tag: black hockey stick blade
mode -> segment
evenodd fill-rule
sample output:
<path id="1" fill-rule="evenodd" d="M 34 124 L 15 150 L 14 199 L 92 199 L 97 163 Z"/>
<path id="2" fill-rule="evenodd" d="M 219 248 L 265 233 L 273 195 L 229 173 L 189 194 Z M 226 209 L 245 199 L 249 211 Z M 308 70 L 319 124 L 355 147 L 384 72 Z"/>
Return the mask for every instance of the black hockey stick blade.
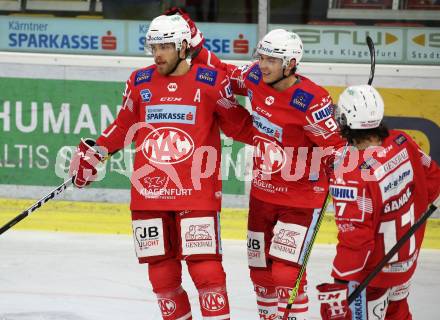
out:
<path id="1" fill-rule="evenodd" d="M 371 37 L 367 35 L 366 40 L 369 49 L 370 55 L 370 74 L 368 82 L 368 85 L 371 85 L 373 81 L 374 77 L 375 69 L 375 50 L 374 43 Z"/>
<path id="2" fill-rule="evenodd" d="M 403 237 L 398 240 L 398 241 L 384 257 L 374 269 L 350 295 L 348 298 L 348 305 L 350 305 L 360 294 L 368 285 L 371 281 L 383 268 L 388 262 L 398 251 L 403 245 L 426 221 L 438 208 L 432 203 L 429 208 L 414 224 Z"/>
<path id="3" fill-rule="evenodd" d="M 30 214 L 35 211 L 47 202 L 63 192 L 69 186 L 73 183 L 74 176 L 72 178 L 64 182 L 45 196 L 39 200 L 30 207 L 18 215 L 0 228 L 0 235 L 11 228 L 16 224 L 25 218 Z"/>

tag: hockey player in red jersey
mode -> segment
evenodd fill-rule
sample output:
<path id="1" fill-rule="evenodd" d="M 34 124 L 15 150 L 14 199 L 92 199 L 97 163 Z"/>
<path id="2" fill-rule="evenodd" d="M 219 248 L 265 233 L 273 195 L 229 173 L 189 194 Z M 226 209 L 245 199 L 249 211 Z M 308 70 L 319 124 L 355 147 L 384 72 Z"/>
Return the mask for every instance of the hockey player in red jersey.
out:
<path id="1" fill-rule="evenodd" d="M 328 189 L 328 179 L 321 165 L 320 156 L 325 152 L 314 147 L 340 147 L 346 144 L 337 132 L 337 125 L 333 117 L 331 97 L 327 91 L 307 78 L 296 73 L 296 68 L 303 55 L 303 45 L 297 34 L 280 29 L 269 32 L 259 43 L 257 49 L 258 61 L 240 68 L 233 65 L 223 63 L 213 54 L 203 47 L 193 55 L 193 61 L 199 61 L 222 70 L 226 70 L 231 79 L 232 90 L 236 94 L 248 96 L 252 105 L 254 132 L 254 163 L 248 222 L 248 258 L 251 279 L 254 285 L 260 319 L 274 319 L 283 314 L 304 257 L 304 250 L 309 242 Z M 304 277 L 297 297 L 289 314 L 289 319 L 303 320 L 307 318 L 308 299 L 305 289 L 306 281 Z M 198 30 L 192 40 L 192 47 L 200 48 L 203 41 Z M 180 11 L 195 31 L 195 24 L 185 13 Z"/>
<path id="2" fill-rule="evenodd" d="M 409 135 L 399 130 L 388 130 L 382 122 L 384 111 L 384 103 L 378 91 L 369 85 L 350 86 L 341 94 L 336 110 L 336 117 L 341 127 L 341 132 L 351 145 L 342 161 L 345 173 L 336 169 L 331 179 L 330 190 L 335 204 L 335 216 L 338 229 L 337 253 L 334 260 L 332 274 L 337 284 L 323 284 L 318 287 L 322 318 L 338 320 L 354 319 L 365 320 L 379 319 L 396 320 L 407 320 L 412 319 L 407 300 L 410 289 L 411 279 L 416 267 L 424 234 L 425 225 L 419 229 L 404 245 L 375 278 L 371 281 L 366 290 L 366 298 L 354 302 L 351 307 L 351 313 L 347 308 L 347 301 L 342 297 L 347 295 L 347 289 L 351 284 L 362 282 L 389 251 L 427 209 L 430 203 L 438 200 L 440 189 L 440 170 L 436 163 L 418 147 Z"/>
<path id="3" fill-rule="evenodd" d="M 159 16 L 151 22 L 146 38 L 146 45 L 154 56 L 154 65 L 134 71 L 128 79 L 123 97 L 123 106 L 116 119 L 95 142 L 91 139 L 82 140 L 72 161 L 71 174 L 76 174 L 74 182 L 77 187 L 83 187 L 95 179 L 97 163 L 134 141 L 136 148 L 133 173 L 131 179 L 131 206 L 135 249 L 140 263 L 148 263 L 149 279 L 156 295 L 163 319 L 180 320 L 192 318 L 188 295 L 182 287 L 181 260 L 185 259 L 191 277 L 199 293 L 200 308 L 203 319 L 229 319 L 229 308 L 224 271 L 221 263 L 222 257 L 220 240 L 219 215 L 221 204 L 221 182 L 219 178 L 219 167 L 221 154 L 220 127 L 226 135 L 243 142 L 252 143 L 252 120 L 250 114 L 235 101 L 226 73 L 201 64 L 189 65 L 186 60 L 189 53 L 190 31 L 188 24 L 179 16 Z"/>

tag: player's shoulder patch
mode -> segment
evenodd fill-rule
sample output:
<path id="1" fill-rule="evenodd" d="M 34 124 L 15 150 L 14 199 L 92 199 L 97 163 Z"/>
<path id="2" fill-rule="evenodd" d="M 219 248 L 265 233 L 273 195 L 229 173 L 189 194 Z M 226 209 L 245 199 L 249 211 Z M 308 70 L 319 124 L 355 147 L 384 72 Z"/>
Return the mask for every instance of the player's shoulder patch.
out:
<path id="1" fill-rule="evenodd" d="M 400 145 L 404 144 L 407 140 L 406 136 L 403 134 L 399 134 L 395 139 L 394 137 L 394 141 L 397 145 L 401 146 Z"/>
<path id="2" fill-rule="evenodd" d="M 251 68 L 247 76 L 247 79 L 252 82 L 252 83 L 257 84 L 259 83 L 262 77 L 262 73 L 260 69 L 258 64 L 256 62 Z"/>
<path id="3" fill-rule="evenodd" d="M 294 92 L 291 99 L 290 104 L 293 107 L 303 112 L 307 111 L 307 110 L 311 103 L 314 97 L 314 95 L 299 88 L 294 91 Z"/>
<path id="4" fill-rule="evenodd" d="M 151 81 L 153 72 L 154 72 L 154 68 L 150 68 L 146 69 L 142 69 L 136 72 L 134 79 L 134 86 L 136 86 L 142 83 L 149 82 Z"/>
<path id="5" fill-rule="evenodd" d="M 198 67 L 196 74 L 196 81 L 202 82 L 207 84 L 213 86 L 215 85 L 218 73 L 218 71 L 207 68 L 202 67 Z"/>

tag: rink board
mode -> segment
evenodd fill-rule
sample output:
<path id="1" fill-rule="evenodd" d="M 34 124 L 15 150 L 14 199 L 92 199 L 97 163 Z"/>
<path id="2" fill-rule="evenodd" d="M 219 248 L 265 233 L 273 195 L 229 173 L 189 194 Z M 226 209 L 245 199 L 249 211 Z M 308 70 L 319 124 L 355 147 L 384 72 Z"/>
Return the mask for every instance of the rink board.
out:
<path id="1" fill-rule="evenodd" d="M 0 197 L 37 198 L 66 179 L 69 154 L 81 136 L 97 136 L 117 114 L 125 81 L 134 69 L 151 64 L 152 58 L 93 56 L 76 56 L 56 54 L 0 53 L 0 127 L 2 138 L 0 142 Z M 386 108 L 386 120 L 391 127 L 408 131 L 435 160 L 440 161 L 440 145 L 436 140 L 440 135 L 439 125 L 440 121 L 440 66 L 407 66 L 377 65 L 374 83 L 384 97 Z M 222 163 L 224 193 L 223 206 L 228 207 L 247 207 L 252 153 L 250 149 L 223 137 L 222 155 L 229 160 Z M 70 190 L 61 195 L 64 200 L 129 202 L 130 149 L 113 156 L 105 166 L 105 179 L 93 185 L 90 191 Z M 336 97 L 347 85 L 365 83 L 370 70 L 368 65 L 356 64 L 302 63 L 299 70 L 302 74 L 323 85 Z M 228 61 L 239 65 L 244 61 Z"/>
<path id="2" fill-rule="evenodd" d="M 131 220 L 128 204 L 59 201 L 52 201 L 18 224 L 13 228 L 20 230 L 31 230 L 105 234 L 131 234 Z M 221 213 L 221 233 L 223 239 L 246 239 L 247 221 L 247 209 L 240 209 L 224 208 Z M 32 204 L 32 200 L 12 199 L 0 199 L 0 226 Z M 317 243 L 326 244 L 336 244 L 337 231 L 332 212 L 327 212 L 318 235 Z M 432 249 L 440 249 L 440 219 L 429 219 L 423 244 L 423 248 Z"/>

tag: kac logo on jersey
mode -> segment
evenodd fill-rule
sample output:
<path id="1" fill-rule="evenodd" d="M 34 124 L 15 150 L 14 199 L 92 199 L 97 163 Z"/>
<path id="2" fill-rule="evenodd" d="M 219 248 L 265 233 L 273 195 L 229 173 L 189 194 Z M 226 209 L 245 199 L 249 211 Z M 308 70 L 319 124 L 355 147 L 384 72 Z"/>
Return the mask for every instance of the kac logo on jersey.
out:
<path id="1" fill-rule="evenodd" d="M 333 198 L 333 199 L 338 200 L 353 201 L 357 200 L 357 188 L 353 187 L 348 187 L 336 186 L 332 185 L 331 187 L 330 185 L 330 192 Z"/>
<path id="2" fill-rule="evenodd" d="M 142 150 L 146 158 L 152 162 L 162 164 L 175 164 L 187 160 L 193 153 L 195 148 L 193 140 L 189 134 L 179 128 L 171 127 L 161 127 L 149 133 L 147 137 L 146 137 L 142 146 Z"/>
<path id="3" fill-rule="evenodd" d="M 145 70 L 141 70 L 136 73 L 135 77 L 135 81 L 134 85 L 136 86 L 140 84 L 141 83 L 143 83 L 151 81 L 153 71 L 155 70 L 153 69 L 149 69 Z"/>
<path id="4" fill-rule="evenodd" d="M 152 97 L 152 94 L 150 90 L 148 89 L 144 89 L 140 91 L 140 96 L 141 94 L 142 101 L 146 102 L 150 102 Z"/>
<path id="5" fill-rule="evenodd" d="M 300 89 L 297 89 L 294 93 L 290 102 L 290 105 L 295 108 L 303 112 L 305 112 L 308 108 L 314 97 L 314 95 Z"/>
<path id="6" fill-rule="evenodd" d="M 175 83 L 169 83 L 167 87 L 167 88 L 169 92 L 173 92 L 177 91 L 178 87 L 179 86 Z"/>
<path id="7" fill-rule="evenodd" d="M 271 174 L 280 171 L 283 167 L 286 161 L 286 155 L 282 147 L 275 142 L 265 138 L 259 136 L 255 136 L 254 139 L 253 144 L 255 148 L 254 151 L 254 163 L 255 167 L 259 169 L 262 173 L 267 174 Z"/>
<path id="8" fill-rule="evenodd" d="M 273 96 L 268 96 L 267 98 L 266 96 L 265 103 L 265 104 L 269 106 L 273 104 L 275 99 L 274 98 Z"/>
<path id="9" fill-rule="evenodd" d="M 216 81 L 217 75 L 217 71 L 205 68 L 200 68 L 202 67 L 198 68 L 196 76 L 196 81 L 198 81 L 214 86 Z"/>
<path id="10" fill-rule="evenodd" d="M 252 83 L 257 84 L 260 82 L 262 75 L 262 73 L 258 65 L 259 64 L 255 64 L 251 69 L 247 77 L 249 81 L 254 82 Z"/>

